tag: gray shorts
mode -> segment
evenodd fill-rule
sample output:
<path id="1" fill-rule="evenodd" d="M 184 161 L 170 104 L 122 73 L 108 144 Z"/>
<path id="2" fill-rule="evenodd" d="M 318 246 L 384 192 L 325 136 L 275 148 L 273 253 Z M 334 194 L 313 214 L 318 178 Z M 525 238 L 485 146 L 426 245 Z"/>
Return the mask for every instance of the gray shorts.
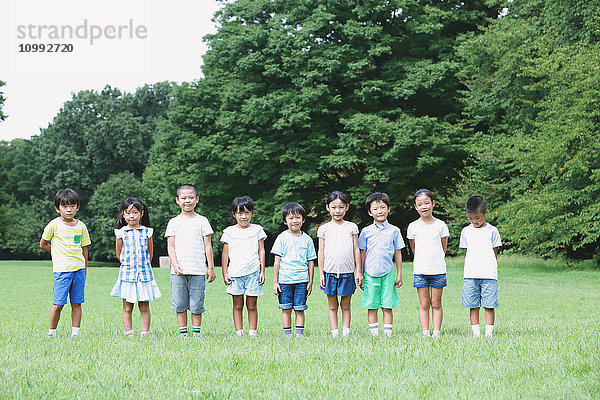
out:
<path id="1" fill-rule="evenodd" d="M 205 275 L 181 275 L 170 274 L 170 280 L 172 291 L 172 302 L 171 309 L 177 312 L 185 312 L 189 309 L 192 314 L 201 314 L 205 312 L 204 304 L 205 290 Z"/>

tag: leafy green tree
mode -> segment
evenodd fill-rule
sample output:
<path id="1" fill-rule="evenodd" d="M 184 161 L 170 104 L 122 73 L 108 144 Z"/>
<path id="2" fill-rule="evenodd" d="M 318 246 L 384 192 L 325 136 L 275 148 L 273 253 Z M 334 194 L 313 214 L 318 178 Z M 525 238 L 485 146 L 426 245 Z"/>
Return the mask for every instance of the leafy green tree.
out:
<path id="1" fill-rule="evenodd" d="M 2 110 L 4 102 L 6 101 L 6 97 L 5 99 L 4 94 L 1 90 L 0 93 L 0 121 L 4 121 L 5 120 L 7 116 L 4 114 Z M 0 88 L 4 86 L 5 86 L 5 82 L 4 82 L 0 80 Z"/>

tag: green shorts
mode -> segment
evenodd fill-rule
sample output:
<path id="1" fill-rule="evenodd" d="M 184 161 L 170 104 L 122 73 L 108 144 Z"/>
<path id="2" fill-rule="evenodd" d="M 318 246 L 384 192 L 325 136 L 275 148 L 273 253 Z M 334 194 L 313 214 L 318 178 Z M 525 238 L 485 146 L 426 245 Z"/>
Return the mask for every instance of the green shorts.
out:
<path id="1" fill-rule="evenodd" d="M 395 285 L 395 277 L 394 270 L 385 275 L 380 277 L 373 277 L 364 272 L 364 291 L 359 304 L 361 306 L 368 309 L 375 309 L 382 308 L 391 309 L 399 306 L 400 302 Z"/>

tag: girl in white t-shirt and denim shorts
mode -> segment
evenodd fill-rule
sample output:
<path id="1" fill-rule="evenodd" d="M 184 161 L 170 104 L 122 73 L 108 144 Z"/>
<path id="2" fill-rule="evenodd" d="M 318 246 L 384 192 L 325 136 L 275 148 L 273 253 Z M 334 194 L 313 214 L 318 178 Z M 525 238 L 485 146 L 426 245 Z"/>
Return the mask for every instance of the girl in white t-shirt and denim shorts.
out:
<path id="1" fill-rule="evenodd" d="M 250 223 L 254 208 L 253 200 L 248 196 L 235 198 L 230 208 L 237 225 L 230 226 L 225 229 L 220 240 L 223 244 L 222 261 L 222 269 L 224 282 L 227 286 L 227 292 L 233 297 L 233 316 L 235 329 L 238 336 L 243 336 L 243 320 L 244 294 L 246 297 L 246 307 L 248 312 L 249 336 L 254 338 L 257 333 L 258 312 L 257 307 L 257 297 L 263 294 L 263 285 L 265 281 L 265 256 L 264 240 L 267 236 L 262 227 L 258 225 Z"/>
<path id="2" fill-rule="evenodd" d="M 449 233 L 447 226 L 444 222 L 434 217 L 432 213 L 435 203 L 432 193 L 426 189 L 420 189 L 415 194 L 415 208 L 421 217 L 408 226 L 407 235 L 414 257 L 413 266 L 414 282 L 413 286 L 417 289 L 420 304 L 419 311 L 419 318 L 423 336 L 430 337 L 429 324 L 429 309 L 432 309 L 433 337 L 439 337 L 443 318 L 442 303 L 442 296 L 443 288 L 447 285 L 446 278 L 446 272 L 445 255 Z"/>

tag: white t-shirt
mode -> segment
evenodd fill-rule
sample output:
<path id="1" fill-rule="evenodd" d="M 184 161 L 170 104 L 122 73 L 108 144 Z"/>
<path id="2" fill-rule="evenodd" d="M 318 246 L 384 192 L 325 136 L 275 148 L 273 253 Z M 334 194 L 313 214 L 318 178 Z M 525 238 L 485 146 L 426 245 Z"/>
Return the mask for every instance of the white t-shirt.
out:
<path id="1" fill-rule="evenodd" d="M 260 269 L 260 261 L 258 252 L 259 246 L 259 241 L 268 237 L 260 225 L 250 224 L 246 229 L 240 228 L 236 225 L 227 227 L 224 231 L 220 241 L 228 244 L 228 248 L 229 264 L 227 272 L 230 277 L 241 277 L 255 272 Z"/>
<path id="2" fill-rule="evenodd" d="M 487 279 L 493 279 L 497 280 L 498 276 L 497 269 L 497 260 L 493 249 L 502 245 L 500 236 L 496 227 L 486 223 L 485 227 L 477 228 L 470 225 L 462 229 L 460 240 L 460 248 L 467 248 L 464 267 L 464 278 Z"/>
<path id="3" fill-rule="evenodd" d="M 438 218 L 431 224 L 426 224 L 419 220 L 410 223 L 407 230 L 407 239 L 414 239 L 414 249 L 413 273 L 417 274 L 429 275 L 446 274 L 445 254 L 441 243 L 441 239 L 449 236 L 449 231 L 447 225 Z"/>
<path id="4" fill-rule="evenodd" d="M 165 237 L 175 236 L 175 249 L 177 261 L 184 275 L 205 275 L 207 271 L 206 256 L 203 238 L 213 233 L 210 223 L 206 217 L 197 214 L 191 218 L 179 215 L 171 219 L 168 224 L 165 233 Z M 171 274 L 175 274 L 173 267 L 171 267 Z"/>
<path id="5" fill-rule="evenodd" d="M 324 272 L 337 274 L 348 273 L 353 273 L 355 270 L 354 247 L 354 237 L 358 235 L 359 231 L 356 224 L 348 221 L 343 221 L 341 225 L 331 221 L 318 228 L 317 237 L 325 240 L 324 251 Z"/>

